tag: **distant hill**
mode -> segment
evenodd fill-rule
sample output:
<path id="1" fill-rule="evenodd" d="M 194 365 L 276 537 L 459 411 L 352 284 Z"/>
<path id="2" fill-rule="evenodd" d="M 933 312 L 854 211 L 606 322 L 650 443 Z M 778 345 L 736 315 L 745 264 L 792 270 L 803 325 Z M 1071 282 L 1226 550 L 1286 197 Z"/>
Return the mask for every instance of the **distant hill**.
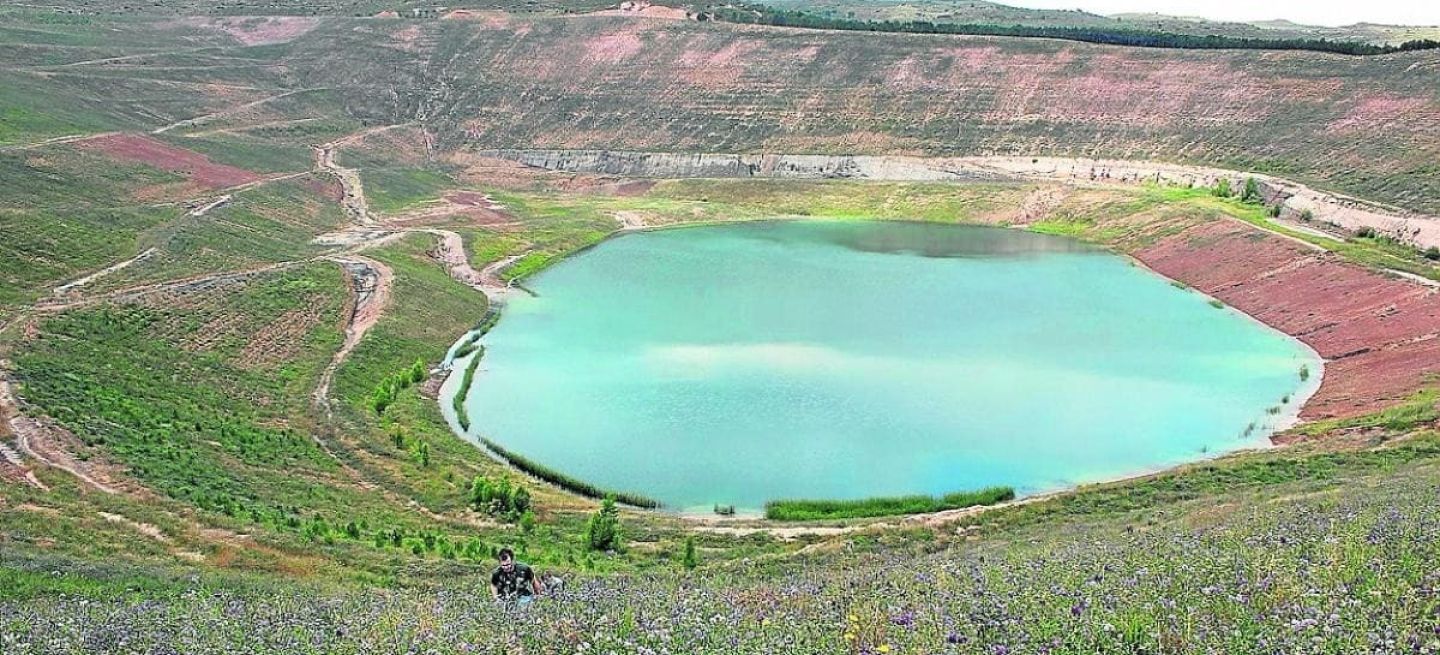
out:
<path id="1" fill-rule="evenodd" d="M 761 4 L 792 11 L 801 10 L 839 18 L 879 21 L 928 21 L 937 23 L 1015 25 L 1042 27 L 1106 28 L 1161 31 L 1194 36 L 1215 35 L 1240 38 L 1301 39 L 1318 38 L 1393 45 L 1412 40 L 1440 38 L 1440 26 L 1403 26 L 1362 23 L 1340 27 L 1309 26 L 1285 20 L 1246 22 L 1229 22 L 1151 13 L 1131 13 L 1106 16 L 1078 10 L 1052 10 L 1023 8 L 981 0 L 763 0 Z"/>

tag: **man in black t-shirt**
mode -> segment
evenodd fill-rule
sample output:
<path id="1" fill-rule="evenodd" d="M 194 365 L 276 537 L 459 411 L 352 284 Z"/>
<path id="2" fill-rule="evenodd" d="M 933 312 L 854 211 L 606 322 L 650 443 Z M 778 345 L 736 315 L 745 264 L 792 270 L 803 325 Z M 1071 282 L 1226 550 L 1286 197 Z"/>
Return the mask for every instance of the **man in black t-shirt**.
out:
<path id="1" fill-rule="evenodd" d="M 529 566 L 515 561 L 513 550 L 504 547 L 499 553 L 499 565 L 493 572 L 491 578 L 491 587 L 492 595 L 495 600 L 514 600 L 524 604 L 529 602 L 536 596 L 542 593 L 542 586 Z"/>

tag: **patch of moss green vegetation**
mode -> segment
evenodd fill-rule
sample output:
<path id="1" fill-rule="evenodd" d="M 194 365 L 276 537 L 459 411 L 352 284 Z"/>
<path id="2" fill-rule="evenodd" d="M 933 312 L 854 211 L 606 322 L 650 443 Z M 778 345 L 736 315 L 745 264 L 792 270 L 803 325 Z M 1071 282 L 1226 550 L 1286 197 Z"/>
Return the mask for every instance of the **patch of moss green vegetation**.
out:
<path id="1" fill-rule="evenodd" d="M 783 180 L 675 180 L 659 182 L 646 197 L 717 205 L 709 214 L 735 213 L 740 218 L 762 213 L 774 216 L 808 216 L 828 218 L 871 218 L 920 220 L 940 222 L 982 222 L 988 215 L 1001 213 L 1016 207 L 1029 188 L 1024 186 L 974 183 L 871 182 Z"/>
<path id="2" fill-rule="evenodd" d="M 441 191 L 456 187 L 456 182 L 445 172 L 424 168 L 383 168 L 363 167 L 361 173 L 371 210 L 384 214 L 394 214 L 413 207 L 425 201 L 436 198 Z M 342 160 L 345 165 L 350 165 L 348 161 Z"/>
<path id="3" fill-rule="evenodd" d="M 1339 430 L 1356 429 L 1380 429 L 1388 432 L 1403 433 L 1440 420 L 1440 388 L 1429 388 L 1417 392 L 1398 405 L 1374 413 L 1351 418 L 1333 419 L 1312 422 L 1295 428 L 1295 432 L 1311 437 L 1315 437 Z"/>
<path id="4" fill-rule="evenodd" d="M 767 502 L 765 508 L 765 518 L 778 521 L 801 521 L 864 518 L 926 513 L 977 506 L 996 504 L 1015 499 L 1014 489 L 1009 487 L 992 487 L 975 491 L 965 491 L 936 496 L 917 495 L 898 497 L 881 497 L 850 500 L 779 500 Z"/>

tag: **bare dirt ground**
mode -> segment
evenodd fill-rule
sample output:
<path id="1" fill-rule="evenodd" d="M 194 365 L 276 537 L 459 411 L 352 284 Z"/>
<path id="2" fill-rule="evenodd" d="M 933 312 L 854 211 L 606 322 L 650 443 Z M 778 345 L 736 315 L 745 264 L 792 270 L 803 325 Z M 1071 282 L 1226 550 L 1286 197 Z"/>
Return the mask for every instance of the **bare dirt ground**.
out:
<path id="1" fill-rule="evenodd" d="M 76 141 L 79 147 L 100 152 L 116 159 L 141 163 L 165 170 L 182 174 L 201 186 L 217 190 L 258 182 L 264 179 L 260 174 L 236 167 L 213 162 L 206 156 L 199 153 L 170 145 L 145 136 L 124 133 L 100 136 Z"/>
<path id="2" fill-rule="evenodd" d="M 120 262 L 57 287 L 52 292 L 56 295 L 64 295 L 79 288 L 101 277 L 114 273 L 146 259 L 155 254 L 156 249 L 152 247 L 146 249 L 134 257 Z"/>

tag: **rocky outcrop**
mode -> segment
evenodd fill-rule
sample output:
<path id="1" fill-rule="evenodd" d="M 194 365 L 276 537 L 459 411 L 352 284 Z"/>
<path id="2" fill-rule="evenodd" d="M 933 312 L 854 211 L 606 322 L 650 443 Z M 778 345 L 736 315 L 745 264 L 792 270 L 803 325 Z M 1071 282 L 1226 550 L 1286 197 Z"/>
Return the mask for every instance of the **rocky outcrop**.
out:
<path id="1" fill-rule="evenodd" d="M 551 170 L 631 177 L 664 178 L 747 178 L 836 179 L 973 180 L 995 179 L 1001 175 L 981 170 L 947 165 L 951 160 L 904 157 L 825 155 L 687 153 L 671 153 L 595 150 L 525 150 L 503 149 L 480 151 L 477 155 L 513 161 L 529 166 Z"/>

